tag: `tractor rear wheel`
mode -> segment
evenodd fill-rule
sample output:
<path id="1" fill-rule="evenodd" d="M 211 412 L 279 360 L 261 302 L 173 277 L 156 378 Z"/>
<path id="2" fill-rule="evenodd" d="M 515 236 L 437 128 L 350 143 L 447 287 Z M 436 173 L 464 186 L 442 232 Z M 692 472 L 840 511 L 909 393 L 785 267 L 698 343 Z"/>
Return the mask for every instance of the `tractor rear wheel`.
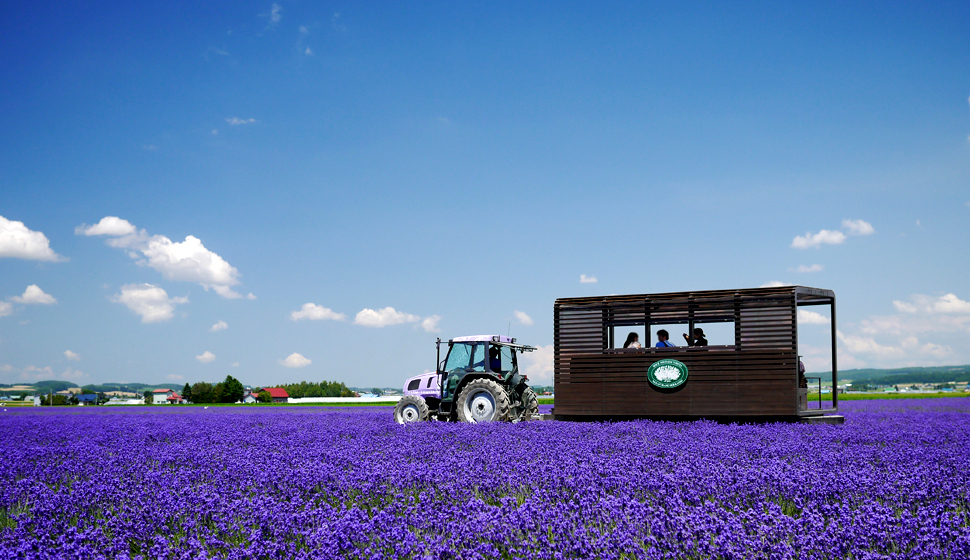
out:
<path id="1" fill-rule="evenodd" d="M 506 421 L 510 419 L 510 402 L 507 394 L 497 382 L 489 379 L 474 379 L 463 388 L 457 402 L 458 421 L 474 423 L 497 421 Z"/>
<path id="2" fill-rule="evenodd" d="M 423 421 L 427 421 L 429 417 L 429 409 L 423 398 L 415 395 L 406 395 L 400 399 L 395 407 L 394 414 L 394 420 L 400 424 L 404 424 Z"/>
<path id="3" fill-rule="evenodd" d="M 538 408 L 538 401 L 537 396 L 533 390 L 527 387 L 522 393 L 521 398 L 523 405 L 523 411 L 520 420 L 530 420 L 539 415 Z"/>

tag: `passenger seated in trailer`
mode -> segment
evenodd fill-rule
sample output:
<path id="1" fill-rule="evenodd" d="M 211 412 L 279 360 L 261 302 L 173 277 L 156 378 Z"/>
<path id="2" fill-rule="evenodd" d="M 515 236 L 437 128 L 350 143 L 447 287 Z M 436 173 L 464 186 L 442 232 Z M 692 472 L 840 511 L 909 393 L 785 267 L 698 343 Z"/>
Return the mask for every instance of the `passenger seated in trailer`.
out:
<path id="1" fill-rule="evenodd" d="M 683 334 L 688 346 L 708 346 L 708 342 L 704 335 L 703 329 L 699 328 L 693 328 L 693 337 L 689 337 L 688 334 L 684 333 Z"/>
<path id="2" fill-rule="evenodd" d="M 661 329 L 657 331 L 658 342 L 654 346 L 658 348 L 673 347 L 677 347 L 673 343 L 669 342 L 669 333 L 665 329 Z"/>
<path id="3" fill-rule="evenodd" d="M 634 332 L 630 332 L 622 348 L 633 348 L 637 349 L 642 348 L 641 344 L 639 342 L 639 338 L 638 333 Z"/>

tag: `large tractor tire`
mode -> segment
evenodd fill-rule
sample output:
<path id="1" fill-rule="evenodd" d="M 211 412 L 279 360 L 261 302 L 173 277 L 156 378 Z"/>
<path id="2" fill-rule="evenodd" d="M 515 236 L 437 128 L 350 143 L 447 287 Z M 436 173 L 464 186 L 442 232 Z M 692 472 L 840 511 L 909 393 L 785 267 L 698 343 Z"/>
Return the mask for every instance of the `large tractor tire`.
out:
<path id="1" fill-rule="evenodd" d="M 531 420 L 539 415 L 538 408 L 538 397 L 532 389 L 527 387 L 522 393 L 521 398 L 523 405 L 523 409 L 519 419 L 522 420 Z"/>
<path id="2" fill-rule="evenodd" d="M 468 383 L 462 390 L 457 402 L 458 421 L 473 423 L 510 420 L 510 402 L 507 394 L 497 382 L 489 379 L 475 379 Z"/>
<path id="3" fill-rule="evenodd" d="M 402 424 L 424 421 L 429 420 L 429 409 L 423 398 L 415 395 L 406 395 L 400 399 L 395 407 L 394 414 L 394 419 L 397 423 Z"/>

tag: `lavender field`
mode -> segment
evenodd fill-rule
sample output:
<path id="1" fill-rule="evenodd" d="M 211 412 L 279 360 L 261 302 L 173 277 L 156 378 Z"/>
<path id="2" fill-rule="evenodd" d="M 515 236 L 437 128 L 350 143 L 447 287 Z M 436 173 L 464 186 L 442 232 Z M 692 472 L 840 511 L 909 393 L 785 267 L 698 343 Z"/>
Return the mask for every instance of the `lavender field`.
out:
<path id="1" fill-rule="evenodd" d="M 533 422 L 515 425 L 393 424 L 389 408 L 231 408 L 23 409 L 0 412 L 0 558 L 737 558 L 970 558 L 970 399 L 844 402 L 845 425 L 721 425 L 710 422 L 674 423 L 644 421 L 609 423 Z"/>

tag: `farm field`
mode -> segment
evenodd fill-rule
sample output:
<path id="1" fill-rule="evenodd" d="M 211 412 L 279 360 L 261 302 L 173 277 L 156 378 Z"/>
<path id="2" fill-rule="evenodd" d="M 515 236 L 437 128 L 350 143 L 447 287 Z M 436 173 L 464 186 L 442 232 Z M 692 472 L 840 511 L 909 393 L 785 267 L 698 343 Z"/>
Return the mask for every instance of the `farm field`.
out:
<path id="1" fill-rule="evenodd" d="M 393 424 L 388 408 L 276 407 L 172 407 L 9 409 L 0 415 L 0 557 L 25 558 L 657 558 L 967 558 L 970 553 L 970 398 L 840 402 L 846 425 L 673 423 L 644 421 L 608 423 L 531 422 L 513 425 Z"/>

